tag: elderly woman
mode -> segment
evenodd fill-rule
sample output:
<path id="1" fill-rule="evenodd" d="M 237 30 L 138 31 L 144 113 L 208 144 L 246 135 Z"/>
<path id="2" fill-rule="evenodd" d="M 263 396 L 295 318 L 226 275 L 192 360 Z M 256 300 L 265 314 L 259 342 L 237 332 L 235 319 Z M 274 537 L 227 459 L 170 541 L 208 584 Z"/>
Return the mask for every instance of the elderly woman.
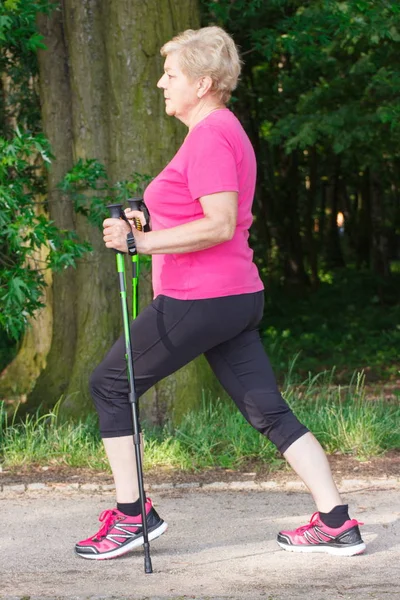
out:
<path id="1" fill-rule="evenodd" d="M 325 552 L 348 556 L 361 553 L 365 549 L 356 520 L 350 519 L 347 505 L 343 505 L 332 477 L 326 456 L 314 436 L 299 422 L 280 395 L 257 329 L 263 313 L 263 288 L 248 241 L 256 174 L 256 161 L 252 146 L 239 121 L 226 106 L 240 74 L 240 62 L 235 44 L 229 35 L 217 26 L 185 31 L 163 46 L 160 53 L 165 57 L 164 72 L 157 85 L 164 93 L 166 113 L 182 121 L 188 128 L 187 136 L 175 156 L 146 189 L 145 201 L 150 212 L 152 230 L 146 233 L 133 229 L 138 252 L 152 255 L 154 300 L 131 325 L 137 396 L 203 353 L 218 379 L 251 425 L 271 440 L 310 490 L 318 510 L 307 525 L 295 530 L 279 532 L 277 542 L 285 550 Z M 116 508 L 104 511 L 100 517 L 103 525 L 96 535 L 77 544 L 75 550 L 80 557 L 95 559 L 115 558 L 143 543 L 126 369 L 124 340 L 122 336 L 94 372 L 91 381 L 91 391 L 99 416 L 100 429 L 116 487 Z M 128 224 L 119 219 L 105 219 L 104 240 L 107 247 L 126 252 Z M 160 536 L 167 528 L 147 497 L 146 506 L 149 540 Z M 127 218 L 132 220 L 142 214 L 127 210 Z"/>

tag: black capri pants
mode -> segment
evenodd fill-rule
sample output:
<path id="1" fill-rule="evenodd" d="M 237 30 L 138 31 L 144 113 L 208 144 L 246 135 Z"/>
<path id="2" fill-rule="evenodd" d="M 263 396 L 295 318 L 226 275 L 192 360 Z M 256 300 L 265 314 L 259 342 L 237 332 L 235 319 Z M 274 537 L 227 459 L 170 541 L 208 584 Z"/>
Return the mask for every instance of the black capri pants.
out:
<path id="1" fill-rule="evenodd" d="M 250 424 L 273 442 L 282 454 L 290 445 L 309 430 L 297 420 L 279 392 L 273 372 L 259 335 L 258 326 L 263 313 L 265 295 L 261 292 L 198 300 L 178 300 L 161 294 L 140 313 L 131 326 L 131 330 L 136 390 L 138 398 L 160 380 L 173 373 L 203 353 L 220 382 Z M 92 375 L 90 383 L 91 392 L 99 417 L 100 431 L 103 438 L 132 435 L 132 423 L 131 408 L 128 398 L 128 385 L 124 336 L 121 336 Z"/>

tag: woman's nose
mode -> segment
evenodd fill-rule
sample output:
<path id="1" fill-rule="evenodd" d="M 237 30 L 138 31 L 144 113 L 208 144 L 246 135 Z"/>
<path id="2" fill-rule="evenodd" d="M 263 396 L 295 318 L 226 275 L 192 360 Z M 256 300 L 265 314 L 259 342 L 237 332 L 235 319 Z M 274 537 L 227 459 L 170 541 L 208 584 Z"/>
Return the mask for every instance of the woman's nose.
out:
<path id="1" fill-rule="evenodd" d="M 157 87 L 160 88 L 165 89 L 165 73 L 159 80 L 157 83 Z"/>

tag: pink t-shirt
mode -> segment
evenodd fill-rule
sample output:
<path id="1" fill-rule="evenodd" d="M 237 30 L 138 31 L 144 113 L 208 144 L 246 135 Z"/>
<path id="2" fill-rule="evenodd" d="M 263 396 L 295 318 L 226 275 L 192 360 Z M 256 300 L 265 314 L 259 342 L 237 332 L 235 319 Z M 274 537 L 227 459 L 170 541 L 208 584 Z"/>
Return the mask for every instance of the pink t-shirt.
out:
<path id="1" fill-rule="evenodd" d="M 154 297 L 162 294 L 178 299 L 189 300 L 209 298 L 255 292 L 264 288 L 253 260 L 253 252 L 248 245 L 249 229 L 252 223 L 251 209 L 253 200 L 256 176 L 256 161 L 252 146 L 241 124 L 229 109 L 221 109 L 211 113 L 195 126 L 171 161 L 146 189 L 144 200 L 150 212 L 153 231 L 181 225 L 204 217 L 199 197 L 225 191 L 238 191 L 238 213 L 236 230 L 232 239 L 207 249 L 193 252 L 172 254 L 152 255 L 152 270 Z"/>

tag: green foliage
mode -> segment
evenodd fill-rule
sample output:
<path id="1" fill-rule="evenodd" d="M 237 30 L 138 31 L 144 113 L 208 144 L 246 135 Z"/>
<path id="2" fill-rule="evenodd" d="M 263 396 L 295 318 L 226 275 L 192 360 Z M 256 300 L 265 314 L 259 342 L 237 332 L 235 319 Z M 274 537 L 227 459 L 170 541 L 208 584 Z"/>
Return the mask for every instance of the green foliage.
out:
<path id="1" fill-rule="evenodd" d="M 52 158 L 46 138 L 39 134 L 34 136 L 16 129 L 14 140 L 9 141 L 0 137 L 0 225 L 2 232 L 0 251 L 0 303 L 1 309 L 0 326 L 15 340 L 23 333 L 29 317 L 42 305 L 41 296 L 45 285 L 44 270 L 49 268 L 55 271 L 76 266 L 76 260 L 92 249 L 87 241 L 80 242 L 75 231 L 60 230 L 44 213 L 37 210 L 38 192 L 44 190 L 45 184 L 38 163 L 38 158 L 49 164 Z M 76 211 L 85 215 L 93 225 L 100 227 L 102 222 L 108 215 L 106 204 L 117 202 L 126 203 L 127 198 L 140 193 L 150 177 L 134 173 L 131 180 L 121 181 L 113 185 L 109 181 L 104 167 L 96 160 L 79 160 L 59 185 L 62 191 L 70 194 Z M 41 264 L 34 255 L 44 245 L 50 250 Z"/>
<path id="2" fill-rule="evenodd" d="M 362 148 L 367 154 L 366 159 L 381 156 L 382 147 L 397 153 L 400 130 L 400 71 L 398 60 L 400 37 L 400 6 L 388 1 L 340 2 L 333 0 L 316 0 L 309 2 L 286 0 L 267 2 L 239 0 L 205 1 L 209 14 L 233 31 L 242 47 L 245 60 L 251 61 L 260 91 L 268 92 L 268 97 L 259 97 L 260 110 L 268 109 L 267 122 L 273 123 L 266 136 L 274 144 L 283 142 L 288 153 L 296 148 L 304 149 L 317 143 L 332 146 L 336 153 Z M 379 147 L 369 145 L 375 141 Z"/>
<path id="3" fill-rule="evenodd" d="M 204 23 L 216 22 L 232 33 L 241 50 L 244 61 L 242 76 L 233 107 L 243 122 L 255 146 L 259 165 L 258 185 L 253 242 L 260 266 L 289 282 L 303 285 L 309 282 L 318 283 L 318 264 L 327 260 L 331 268 L 356 262 L 388 276 L 390 259 L 398 257 L 396 238 L 400 230 L 400 180 L 398 167 L 400 142 L 400 6 L 394 2 L 381 1 L 338 2 L 334 0 L 271 0 L 267 2 L 256 0 L 203 0 Z M 336 227 L 336 214 L 341 210 L 346 222 L 343 235 L 340 239 Z"/>
<path id="4" fill-rule="evenodd" d="M 49 267 L 55 270 L 75 265 L 76 260 L 90 249 L 87 243 L 78 243 L 76 234 L 71 231 L 60 231 L 46 216 L 44 210 L 39 210 L 39 202 L 45 207 L 45 165 L 50 163 L 52 157 L 48 142 L 41 133 L 40 110 L 37 89 L 37 50 L 45 48 L 42 37 L 37 31 L 36 22 L 38 13 L 49 13 L 57 4 L 44 0 L 31 1 L 9 0 L 0 4 L 0 66 L 3 76 L 3 88 L 0 103 L 0 225 L 1 230 L 0 251 L 0 329 L 2 333 L 2 363 L 3 353 L 9 356 L 10 340 L 5 339 L 4 332 L 14 340 L 19 338 L 25 329 L 28 318 L 42 305 L 41 298 L 44 286 L 44 270 Z M 45 245 L 50 251 L 42 263 L 38 258 L 38 250 Z"/>
<path id="5" fill-rule="evenodd" d="M 105 167 L 95 159 L 79 160 L 66 175 L 60 185 L 60 189 L 70 195 L 73 202 L 75 211 L 86 216 L 93 225 L 100 227 L 102 222 L 109 214 L 106 204 L 119 203 L 128 206 L 127 202 L 128 198 L 142 196 L 146 185 L 152 180 L 151 176 L 134 172 L 130 179 L 119 181 L 113 184 L 109 181 Z"/>
<path id="6" fill-rule="evenodd" d="M 59 230 L 46 214 L 46 184 L 43 164 L 49 165 L 52 158 L 49 146 L 41 131 L 41 126 L 37 79 L 38 74 L 37 51 L 45 48 L 42 37 L 37 30 L 37 18 L 40 13 L 48 14 L 55 9 L 59 10 L 57 3 L 46 0 L 27 1 L 9 0 L 0 4 L 0 64 L 6 88 L 0 100 L 0 222 L 2 237 L 0 243 L 0 330 L 1 334 L 0 355 L 0 365 L 4 365 L 13 354 L 12 341 L 18 339 L 23 332 L 30 316 L 42 305 L 41 298 L 45 284 L 44 273 L 45 269 L 61 270 L 76 265 L 76 260 L 92 249 L 86 241 L 79 242 L 75 231 Z M 71 195 L 75 210 L 87 217 L 92 224 L 99 226 L 107 214 L 106 203 L 123 202 L 141 189 L 150 178 L 135 173 L 131 180 L 117 182 L 114 186 L 109 183 L 104 167 L 94 160 L 84 161 L 80 160 L 59 185 L 62 191 Z M 37 251 L 44 245 L 50 250 L 42 263 L 37 259 Z M 41 203 L 43 210 L 38 210 Z"/>
<path id="7" fill-rule="evenodd" d="M 6 82 L 6 93 L 2 94 L 0 102 L 0 135 L 8 136 L 13 135 L 13 122 L 18 122 L 21 128 L 26 128 L 32 132 L 40 132 L 40 111 L 37 87 L 34 83 L 38 73 L 37 58 L 36 54 L 39 49 L 44 49 L 43 39 L 37 30 L 36 19 L 39 13 L 47 14 L 58 5 L 48 0 L 8 0 L 0 4 L 0 68 L 3 75 L 3 86 Z"/>
<path id="8" fill-rule="evenodd" d="M 348 454 L 363 460 L 383 453 L 400 446 L 400 431 L 392 426 L 400 419 L 400 407 L 398 403 L 389 404 L 380 399 L 366 400 L 362 376 L 355 377 L 348 387 L 337 387 L 332 385 L 331 374 L 324 377 L 311 377 L 300 385 L 288 381 L 283 394 L 302 422 L 311 429 L 328 453 Z M 187 414 L 178 429 L 167 427 L 161 430 L 144 427 L 144 433 L 146 441 L 145 468 L 166 467 L 192 470 L 213 467 L 240 468 L 251 462 L 252 468 L 267 464 L 273 468 L 285 465 L 273 444 L 249 426 L 233 404 L 204 398 L 203 406 L 198 411 Z M 88 467 L 100 470 L 109 469 L 94 417 L 75 423 L 58 421 L 58 404 L 52 412 L 42 415 L 38 412 L 34 415 L 27 416 L 22 423 L 17 421 L 15 412 L 13 419 L 7 418 L 5 407 L 0 405 L 0 460 L 6 469 L 34 465 L 66 465 L 74 467 Z"/>
<path id="9" fill-rule="evenodd" d="M 400 287 L 400 276 L 394 272 L 389 282 L 373 275 L 369 272 L 349 268 L 338 272 L 321 274 L 322 281 L 317 291 L 298 293 L 287 291 L 281 286 L 270 285 L 266 294 L 266 308 L 261 330 L 266 348 L 277 375 L 281 378 L 287 370 L 289 357 L 297 356 L 294 370 L 297 374 L 297 381 L 309 372 L 315 373 L 335 368 L 335 381 L 345 382 L 354 370 L 364 371 L 369 382 L 399 377 L 400 319 L 400 305 L 398 295 Z"/>
<path id="10" fill-rule="evenodd" d="M 46 139 L 41 135 L 32 135 L 16 129 L 15 136 L 11 141 L 0 137 L 0 226 L 2 234 L 0 245 L 0 326 L 12 337 L 17 339 L 25 329 L 28 318 L 42 305 L 41 296 L 45 285 L 44 271 L 47 267 L 56 270 L 75 265 L 76 260 L 89 250 L 90 246 L 86 242 L 78 243 L 76 234 L 72 231 L 60 230 L 37 208 L 39 190 L 43 190 L 44 184 L 38 157 L 48 164 L 52 158 Z M 38 258 L 38 251 L 44 244 L 49 250 L 47 257 L 41 263 Z"/>
<path id="11" fill-rule="evenodd" d="M 282 45 L 282 51 L 289 54 L 296 73 L 283 74 L 281 81 L 283 95 L 288 85 L 288 94 L 292 95 L 293 75 L 304 75 L 296 81 L 296 103 L 291 115 L 284 116 L 277 125 L 274 135 L 284 140 L 287 152 L 296 148 L 304 149 L 317 143 L 329 144 L 337 155 L 348 150 L 352 153 L 363 152 L 362 163 L 364 167 L 381 161 L 383 152 L 390 152 L 390 156 L 397 155 L 400 132 L 399 112 L 400 72 L 397 59 L 400 39 L 400 7 L 394 3 L 370 1 L 353 3 L 326 1 L 314 2 L 299 9 L 292 19 L 286 21 L 288 26 Z"/>

